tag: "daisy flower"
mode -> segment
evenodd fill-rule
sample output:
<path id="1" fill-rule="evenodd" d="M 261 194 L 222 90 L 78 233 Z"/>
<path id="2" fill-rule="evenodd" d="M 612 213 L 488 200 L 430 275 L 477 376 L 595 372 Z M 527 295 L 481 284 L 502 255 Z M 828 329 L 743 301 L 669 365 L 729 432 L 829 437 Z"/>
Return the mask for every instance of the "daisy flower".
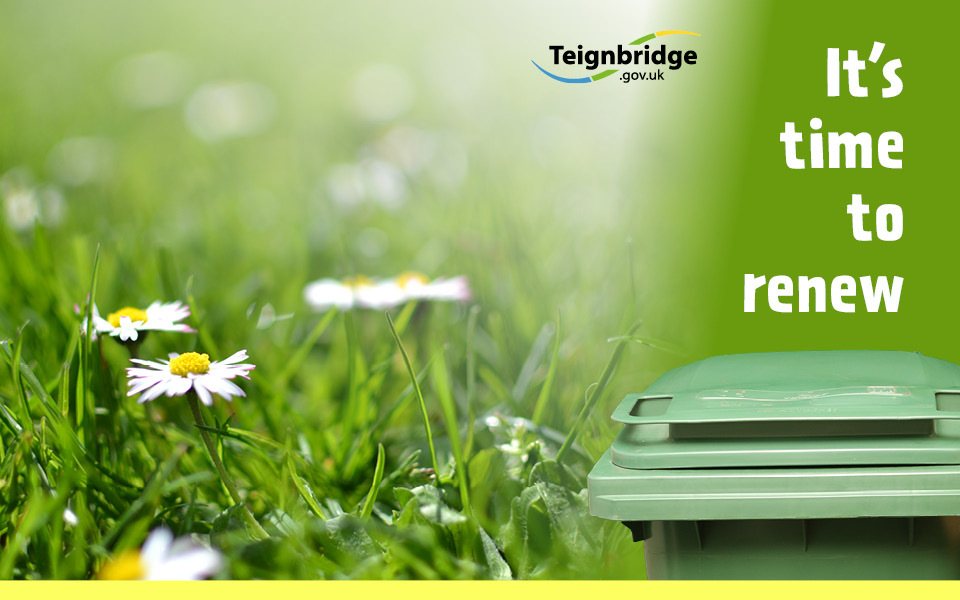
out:
<path id="1" fill-rule="evenodd" d="M 397 305 L 402 302 L 400 295 L 393 290 L 382 289 L 380 282 L 363 276 L 357 276 L 345 279 L 341 281 L 327 278 L 308 284 L 304 291 L 304 296 L 307 302 L 316 310 L 325 310 L 334 307 L 344 311 L 354 307 L 377 308 L 386 308 Z"/>
<path id="2" fill-rule="evenodd" d="M 195 333 L 188 325 L 178 322 L 190 316 L 190 308 L 180 302 L 164 303 L 156 301 L 143 310 L 131 307 L 126 307 L 109 314 L 106 319 L 102 318 L 95 303 L 92 309 L 92 320 L 95 334 L 104 333 L 121 340 L 134 342 L 138 340 L 141 331 L 157 330 L 190 333 Z M 86 324 L 84 321 L 83 326 L 85 331 Z"/>
<path id="3" fill-rule="evenodd" d="M 100 580 L 201 580 L 216 574 L 222 568 L 223 562 L 221 554 L 216 550 L 202 546 L 187 537 L 174 539 L 173 535 L 167 528 L 159 528 L 150 533 L 140 550 L 133 550 L 122 553 L 105 564 L 98 574 Z"/>
<path id="4" fill-rule="evenodd" d="M 451 278 L 440 278 L 431 282 L 424 275 L 414 272 L 400 274 L 394 281 L 403 291 L 406 298 L 410 300 L 422 300 L 467 302 L 471 299 L 472 295 L 466 276 L 459 276 Z"/>
<path id="5" fill-rule="evenodd" d="M 241 506 L 240 516 L 255 539 L 266 539 L 270 536 L 259 524 L 243 502 L 236 484 L 230 476 L 206 427 L 199 403 L 212 407 L 214 394 L 230 401 L 234 397 L 245 397 L 245 392 L 230 380 L 239 377 L 248 378 L 255 365 L 243 363 L 248 357 L 245 349 L 240 351 L 221 361 L 210 361 L 208 354 L 189 352 L 170 356 L 169 360 L 150 361 L 131 358 L 131 362 L 144 366 L 127 368 L 129 390 L 127 396 L 141 394 L 138 403 L 150 402 L 163 394 L 170 397 L 187 395 L 187 399 L 208 454 L 235 505 Z"/>
<path id="6" fill-rule="evenodd" d="M 335 307 L 341 310 L 360 308 L 387 309 L 414 300 L 455 301 L 467 301 L 472 297 L 466 276 L 455 277 L 450 279 L 441 278 L 431 282 L 421 273 L 408 272 L 391 279 L 376 280 L 360 276 L 346 279 L 342 281 L 326 278 L 308 284 L 304 291 L 304 299 L 314 310 L 323 311 Z"/>
<path id="7" fill-rule="evenodd" d="M 231 380 L 237 377 L 249 378 L 249 373 L 256 365 L 242 363 L 248 358 L 246 350 L 242 350 L 221 361 L 209 361 L 209 355 L 191 352 L 171 356 L 169 360 L 154 361 L 131 359 L 134 363 L 144 366 L 127 368 L 129 386 L 128 397 L 141 393 L 138 403 L 151 401 L 164 394 L 168 396 L 181 396 L 191 391 L 195 392 L 204 405 L 212 406 L 212 396 L 217 395 L 229 401 L 235 396 L 242 397 L 246 394 Z"/>

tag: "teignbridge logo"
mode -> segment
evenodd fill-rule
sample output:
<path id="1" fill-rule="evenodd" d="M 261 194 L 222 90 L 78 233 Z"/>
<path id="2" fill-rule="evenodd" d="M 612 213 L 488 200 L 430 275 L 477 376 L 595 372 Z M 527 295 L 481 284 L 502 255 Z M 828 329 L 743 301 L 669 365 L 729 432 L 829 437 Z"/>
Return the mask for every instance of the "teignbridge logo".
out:
<path id="1" fill-rule="evenodd" d="M 701 36 L 690 31 L 666 30 L 647 34 L 625 46 L 619 45 L 614 49 L 597 50 L 593 49 L 583 51 L 583 45 L 578 45 L 576 50 L 568 49 L 561 45 L 549 45 L 554 65 L 584 65 L 588 71 L 594 71 L 603 65 L 617 65 L 625 70 L 618 76 L 622 82 L 663 80 L 665 74 L 662 69 L 631 70 L 635 67 L 666 66 L 669 71 L 675 71 L 686 65 L 695 65 L 697 61 L 697 53 L 693 50 L 674 49 L 668 50 L 665 43 L 654 49 L 646 42 L 671 35 Z M 577 78 L 562 77 L 548 71 L 535 62 L 531 61 L 542 73 L 555 80 L 565 83 L 592 83 L 616 73 L 622 69 L 608 69 L 598 73 Z"/>

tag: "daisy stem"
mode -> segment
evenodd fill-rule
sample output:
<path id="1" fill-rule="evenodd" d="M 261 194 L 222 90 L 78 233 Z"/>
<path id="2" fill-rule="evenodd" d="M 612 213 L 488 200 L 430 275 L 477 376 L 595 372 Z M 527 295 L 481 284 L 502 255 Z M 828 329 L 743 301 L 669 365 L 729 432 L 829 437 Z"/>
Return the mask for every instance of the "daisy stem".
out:
<path id="1" fill-rule="evenodd" d="M 220 457 L 215 444 L 207 430 L 196 393 L 190 392 L 187 396 L 190 407 L 208 453 L 216 468 L 221 480 L 228 490 L 234 504 L 241 507 L 240 515 L 255 539 L 265 539 L 271 537 L 257 521 L 248 508 L 242 501 L 237 486 L 228 473 Z"/>

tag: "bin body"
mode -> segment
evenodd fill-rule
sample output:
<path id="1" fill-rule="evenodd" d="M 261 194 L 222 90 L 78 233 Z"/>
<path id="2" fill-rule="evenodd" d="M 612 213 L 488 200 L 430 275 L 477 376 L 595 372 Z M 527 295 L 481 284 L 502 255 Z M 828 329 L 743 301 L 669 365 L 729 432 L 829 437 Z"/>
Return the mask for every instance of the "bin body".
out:
<path id="1" fill-rule="evenodd" d="M 960 579 L 960 366 L 908 352 L 798 352 L 717 357 L 671 371 L 641 394 L 629 394 L 613 414 L 625 427 L 591 472 L 588 480 L 591 515 L 625 522 L 644 547 L 649 579 Z"/>
<path id="2" fill-rule="evenodd" d="M 795 520 L 651 521 L 651 537 L 643 543 L 648 579 L 801 579 L 810 580 L 857 579 L 960 579 L 960 517 L 878 518 Z"/>

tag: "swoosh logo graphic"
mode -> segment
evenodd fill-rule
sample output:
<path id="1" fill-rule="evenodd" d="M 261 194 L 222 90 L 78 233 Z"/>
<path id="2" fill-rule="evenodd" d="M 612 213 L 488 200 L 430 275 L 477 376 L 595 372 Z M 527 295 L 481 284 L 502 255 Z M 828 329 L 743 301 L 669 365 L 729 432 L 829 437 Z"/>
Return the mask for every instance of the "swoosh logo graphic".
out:
<path id="1" fill-rule="evenodd" d="M 590 83 L 604 78 L 616 73 L 619 69 L 610 69 L 594 75 L 577 78 L 572 78 L 562 77 L 549 72 L 543 68 L 534 61 L 531 61 L 542 73 L 555 80 L 565 83 Z M 656 38 L 678 34 L 700 36 L 700 34 L 688 31 L 674 30 L 666 30 L 648 34 L 639 38 L 627 45 L 639 45 Z"/>

